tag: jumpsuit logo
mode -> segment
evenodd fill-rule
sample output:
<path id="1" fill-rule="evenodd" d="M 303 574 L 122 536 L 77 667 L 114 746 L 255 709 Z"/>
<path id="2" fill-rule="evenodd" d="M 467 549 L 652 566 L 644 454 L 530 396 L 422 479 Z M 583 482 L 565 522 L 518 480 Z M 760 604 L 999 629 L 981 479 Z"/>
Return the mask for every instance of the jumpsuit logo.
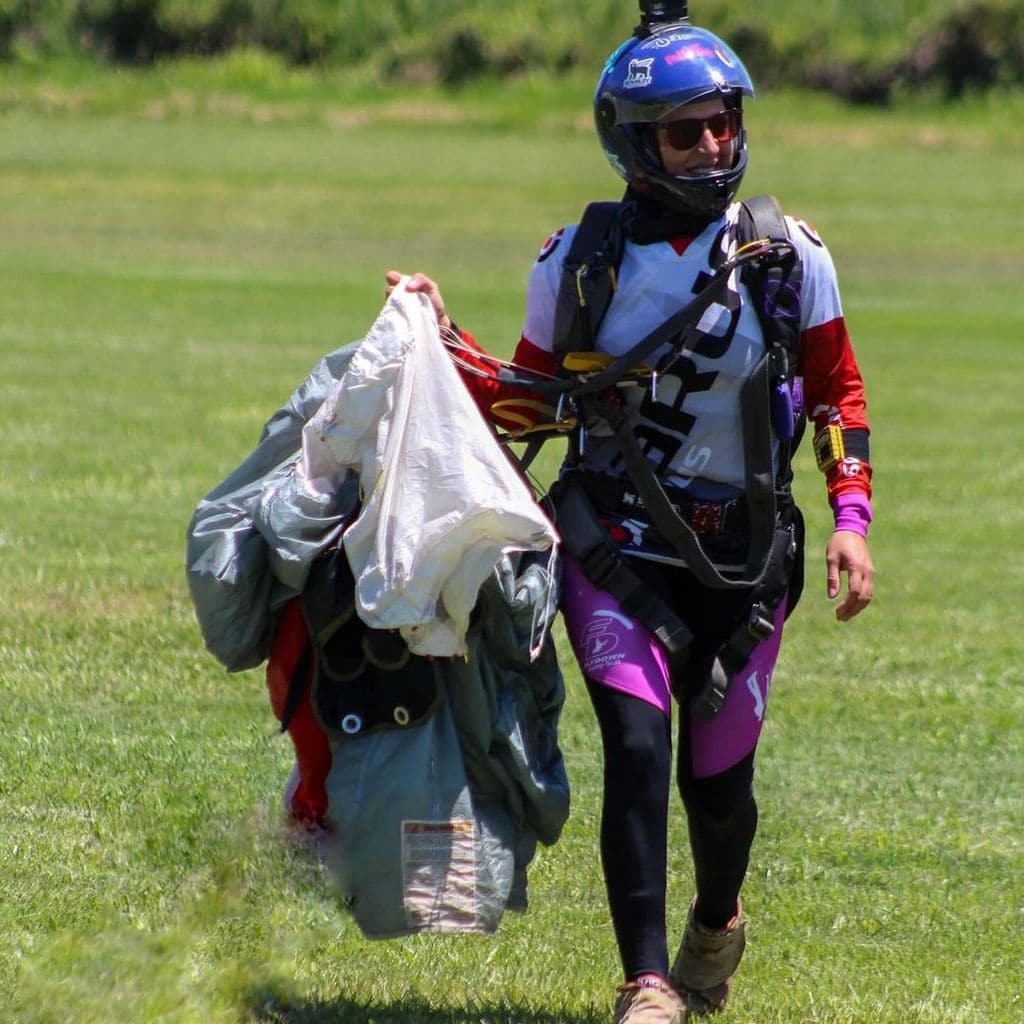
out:
<path id="1" fill-rule="evenodd" d="M 581 642 L 585 670 L 589 673 L 618 664 L 624 657 L 624 652 L 616 653 L 621 642 L 615 623 L 628 629 L 634 629 L 633 624 L 626 618 L 609 610 L 597 610 L 582 633 Z"/>

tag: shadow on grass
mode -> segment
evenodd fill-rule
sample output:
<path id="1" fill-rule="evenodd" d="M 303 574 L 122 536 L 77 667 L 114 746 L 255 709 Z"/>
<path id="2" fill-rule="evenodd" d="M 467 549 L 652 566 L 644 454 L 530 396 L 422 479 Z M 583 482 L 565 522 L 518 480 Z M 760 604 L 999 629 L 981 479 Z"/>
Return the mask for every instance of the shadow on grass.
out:
<path id="1" fill-rule="evenodd" d="M 561 1010 L 538 1012 L 532 1009 L 522 1009 L 510 1004 L 494 1005 L 481 1004 L 473 1008 L 443 1009 L 415 998 L 402 998 L 390 1003 L 341 999 L 328 1001 L 294 998 L 279 991 L 259 990 L 251 993 L 246 1020 L 256 1024 L 606 1024 L 609 1015 L 592 1011 L 580 1013 Z"/>

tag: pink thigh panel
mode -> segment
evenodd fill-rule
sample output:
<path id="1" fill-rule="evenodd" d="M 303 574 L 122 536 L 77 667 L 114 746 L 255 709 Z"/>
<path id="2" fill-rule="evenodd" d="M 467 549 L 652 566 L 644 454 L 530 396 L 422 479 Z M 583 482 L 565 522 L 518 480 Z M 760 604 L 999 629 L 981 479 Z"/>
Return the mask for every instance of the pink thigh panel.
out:
<path id="1" fill-rule="evenodd" d="M 574 562 L 566 558 L 563 567 L 561 606 L 569 640 L 583 673 L 595 681 L 643 700 L 670 715 L 671 703 L 668 660 L 661 645 L 644 625 L 624 612 L 616 599 L 590 582 Z"/>
<path id="2" fill-rule="evenodd" d="M 695 713 L 691 715 L 690 730 L 691 753 L 694 776 L 700 778 L 716 775 L 735 764 L 756 748 L 762 728 L 772 676 L 781 644 L 785 611 L 785 600 L 776 611 L 774 633 L 755 647 L 742 670 L 731 677 L 725 704 L 711 720 L 704 719 Z"/>
<path id="3" fill-rule="evenodd" d="M 659 642 L 643 624 L 623 611 L 616 598 L 594 586 L 570 559 L 563 562 L 561 608 L 571 646 L 584 674 L 596 682 L 635 697 L 671 714 L 670 670 L 667 657 Z M 710 722 L 694 714 L 690 716 L 690 742 L 694 776 L 701 777 L 716 775 L 742 760 L 756 747 L 763 724 L 771 678 L 780 647 L 785 603 L 775 613 L 775 633 L 756 647 L 743 670 L 731 680 L 725 705 Z"/>

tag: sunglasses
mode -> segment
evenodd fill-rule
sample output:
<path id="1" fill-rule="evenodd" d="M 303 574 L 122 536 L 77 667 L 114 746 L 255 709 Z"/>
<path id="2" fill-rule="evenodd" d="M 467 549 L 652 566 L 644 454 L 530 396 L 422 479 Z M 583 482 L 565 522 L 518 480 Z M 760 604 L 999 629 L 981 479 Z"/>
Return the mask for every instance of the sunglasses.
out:
<path id="1" fill-rule="evenodd" d="M 710 132 L 716 143 L 728 143 L 735 139 L 742 127 L 742 112 L 738 110 L 729 110 L 704 118 L 693 118 L 681 119 L 666 123 L 659 123 L 654 126 L 662 134 L 671 148 L 678 151 L 685 151 L 691 149 L 699 143 L 706 128 Z"/>

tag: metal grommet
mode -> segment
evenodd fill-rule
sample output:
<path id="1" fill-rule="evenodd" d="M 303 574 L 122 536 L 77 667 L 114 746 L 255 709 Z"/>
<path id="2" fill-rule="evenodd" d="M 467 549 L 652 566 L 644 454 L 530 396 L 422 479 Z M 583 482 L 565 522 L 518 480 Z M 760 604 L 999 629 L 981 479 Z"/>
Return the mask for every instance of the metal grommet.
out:
<path id="1" fill-rule="evenodd" d="M 350 713 L 344 716 L 341 720 L 340 726 L 343 732 L 347 734 L 352 735 L 359 733 L 363 727 L 363 720 L 358 714 Z"/>
<path id="2" fill-rule="evenodd" d="M 400 726 L 405 726 L 409 724 L 410 720 L 410 714 L 408 710 L 405 706 L 399 705 L 394 708 L 393 715 L 395 722 Z"/>

